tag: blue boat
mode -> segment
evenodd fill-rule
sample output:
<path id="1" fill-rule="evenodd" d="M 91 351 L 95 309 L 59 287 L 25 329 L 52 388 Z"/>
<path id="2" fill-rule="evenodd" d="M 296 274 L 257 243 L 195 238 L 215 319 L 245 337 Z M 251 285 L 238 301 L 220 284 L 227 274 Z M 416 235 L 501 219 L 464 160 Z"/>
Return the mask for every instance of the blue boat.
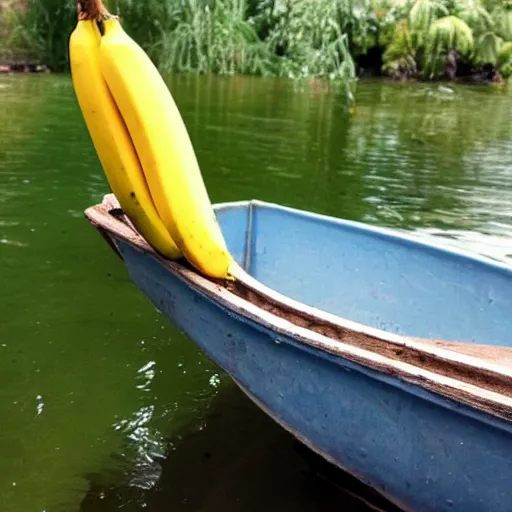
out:
<path id="1" fill-rule="evenodd" d="M 512 268 L 480 257 L 426 243 L 383 229 L 257 201 L 217 204 L 215 210 L 229 249 L 239 265 L 235 281 L 228 283 L 205 278 L 183 261 L 169 261 L 156 254 L 130 224 L 113 196 L 106 196 L 103 202 L 86 210 L 86 216 L 122 259 L 133 282 L 145 295 L 218 364 L 259 407 L 316 453 L 365 482 L 402 509 L 417 512 L 511 512 L 512 499 Z"/>

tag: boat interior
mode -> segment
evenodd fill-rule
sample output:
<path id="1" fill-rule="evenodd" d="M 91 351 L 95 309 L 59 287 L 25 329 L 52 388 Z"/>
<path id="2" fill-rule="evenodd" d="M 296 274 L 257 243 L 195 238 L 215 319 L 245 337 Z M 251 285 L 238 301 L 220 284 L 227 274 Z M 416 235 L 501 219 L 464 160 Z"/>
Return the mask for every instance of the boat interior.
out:
<path id="1" fill-rule="evenodd" d="M 301 303 L 355 322 L 391 333 L 410 337 L 504 347 L 512 347 L 512 270 L 482 259 L 469 259 L 457 252 L 421 243 L 371 226 L 322 216 L 256 201 L 216 205 L 216 213 L 229 249 L 239 265 L 253 278 L 267 287 Z"/>

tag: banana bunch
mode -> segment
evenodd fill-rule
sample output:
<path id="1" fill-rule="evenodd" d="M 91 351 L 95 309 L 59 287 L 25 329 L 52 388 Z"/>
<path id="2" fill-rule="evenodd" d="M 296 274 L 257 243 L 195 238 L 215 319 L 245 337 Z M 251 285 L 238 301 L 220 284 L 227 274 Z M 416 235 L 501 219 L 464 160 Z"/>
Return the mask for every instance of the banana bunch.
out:
<path id="1" fill-rule="evenodd" d="M 156 251 L 170 259 L 177 259 L 183 256 L 202 273 L 215 278 L 230 278 L 233 261 L 227 249 L 208 196 L 190 139 L 178 109 L 163 79 L 145 52 L 123 29 L 118 18 L 109 14 L 99 0 L 80 0 L 79 4 L 79 20 L 69 40 L 72 81 L 85 122 L 108 181 L 123 210 L 140 233 Z"/>

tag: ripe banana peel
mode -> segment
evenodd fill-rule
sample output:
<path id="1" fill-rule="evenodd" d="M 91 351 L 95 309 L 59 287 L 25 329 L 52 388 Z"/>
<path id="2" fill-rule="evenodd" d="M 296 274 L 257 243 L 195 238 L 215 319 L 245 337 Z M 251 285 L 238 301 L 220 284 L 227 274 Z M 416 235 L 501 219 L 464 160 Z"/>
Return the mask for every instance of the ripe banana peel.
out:
<path id="1" fill-rule="evenodd" d="M 206 275 L 217 278 L 229 278 L 232 261 L 211 205 L 186 128 L 176 105 L 163 79 L 145 52 L 124 30 L 116 18 L 104 20 L 104 33 L 101 38 L 99 54 L 100 69 L 125 122 L 138 155 L 158 213 L 171 236 L 190 263 Z"/>
<path id="2" fill-rule="evenodd" d="M 80 19 L 70 37 L 69 46 L 72 80 L 77 97 L 86 125 L 110 186 L 124 211 L 141 234 L 156 251 L 171 259 L 179 258 L 182 254 L 161 220 L 155 207 L 137 154 L 123 119 L 100 71 L 99 55 L 101 36 L 95 19 Z"/>

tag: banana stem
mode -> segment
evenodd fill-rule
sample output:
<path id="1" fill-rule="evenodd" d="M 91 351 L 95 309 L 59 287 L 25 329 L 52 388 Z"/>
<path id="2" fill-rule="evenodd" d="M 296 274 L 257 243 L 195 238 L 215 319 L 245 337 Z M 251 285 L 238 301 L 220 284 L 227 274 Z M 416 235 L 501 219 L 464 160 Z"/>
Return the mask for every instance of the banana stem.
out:
<path id="1" fill-rule="evenodd" d="M 77 11 L 79 20 L 86 20 L 91 19 L 98 20 L 103 20 L 112 17 L 103 4 L 101 0 L 77 0 Z"/>

